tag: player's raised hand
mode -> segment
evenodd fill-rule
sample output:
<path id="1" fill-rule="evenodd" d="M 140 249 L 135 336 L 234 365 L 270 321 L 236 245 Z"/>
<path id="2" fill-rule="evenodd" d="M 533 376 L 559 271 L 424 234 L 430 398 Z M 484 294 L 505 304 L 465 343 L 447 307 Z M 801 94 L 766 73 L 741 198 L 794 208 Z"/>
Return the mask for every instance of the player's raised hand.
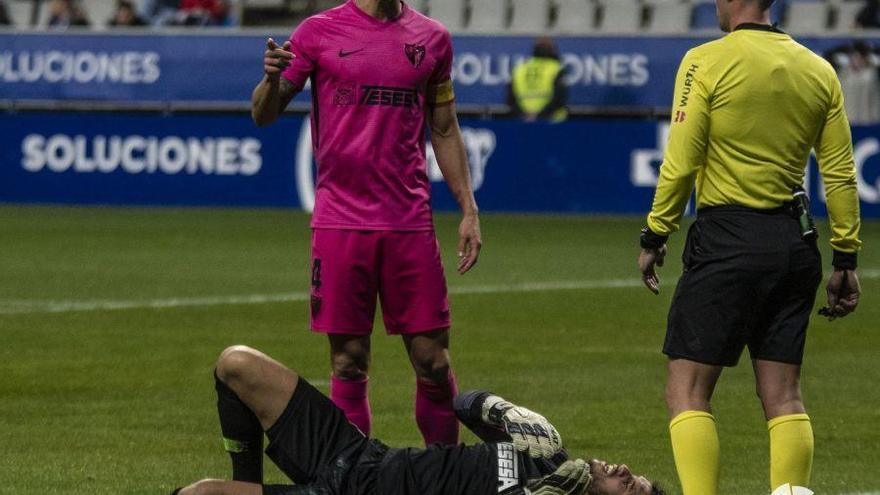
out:
<path id="1" fill-rule="evenodd" d="M 855 270 L 835 270 L 830 277 L 826 290 L 828 299 L 829 317 L 832 320 L 839 317 L 844 317 L 855 311 L 859 303 L 860 293 L 860 284 L 859 279 Z"/>
<path id="2" fill-rule="evenodd" d="M 478 216 L 474 214 L 472 215 L 465 215 L 460 225 L 459 229 L 458 258 L 459 256 L 458 272 L 463 275 L 476 265 L 480 252 L 482 246 L 480 224 Z"/>
<path id="3" fill-rule="evenodd" d="M 643 282 L 648 289 L 656 295 L 659 294 L 660 286 L 660 280 L 655 267 L 663 267 L 668 248 L 664 245 L 658 249 L 642 249 L 638 260 L 639 268 L 641 272 Z"/>
<path id="4" fill-rule="evenodd" d="M 525 408 L 517 406 L 510 409 L 504 414 L 503 419 L 504 428 L 511 437 L 516 448 L 521 452 L 527 453 L 532 457 L 550 459 L 562 449 L 561 436 L 552 424 L 543 416 Z"/>
<path id="5" fill-rule="evenodd" d="M 270 38 L 267 41 L 267 48 L 264 54 L 264 70 L 267 76 L 274 79 L 278 79 L 280 75 L 295 59 L 295 55 L 290 51 L 292 43 L 288 40 L 280 47 L 274 39 Z"/>
<path id="6" fill-rule="evenodd" d="M 555 472 L 529 485 L 526 491 L 527 495 L 586 495 L 590 484 L 592 480 L 589 463 L 581 459 L 565 461 Z"/>
<path id="7" fill-rule="evenodd" d="M 502 427 L 510 437 L 518 451 L 527 453 L 532 457 L 538 458 L 542 457 L 547 459 L 551 458 L 561 451 L 563 446 L 561 436 L 552 424 L 543 416 L 528 409 L 516 405 L 496 395 L 489 395 L 482 404 L 482 419 L 486 423 Z"/>

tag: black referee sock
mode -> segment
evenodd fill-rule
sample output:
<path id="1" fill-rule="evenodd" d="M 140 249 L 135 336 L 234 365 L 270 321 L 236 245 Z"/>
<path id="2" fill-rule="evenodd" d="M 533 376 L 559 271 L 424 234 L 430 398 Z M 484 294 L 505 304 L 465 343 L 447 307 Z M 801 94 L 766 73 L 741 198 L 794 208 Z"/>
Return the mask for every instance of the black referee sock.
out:
<path id="1" fill-rule="evenodd" d="M 218 378 L 215 372 L 215 386 L 218 397 L 217 404 L 224 446 L 229 453 L 232 461 L 233 473 L 233 480 L 261 484 L 263 479 L 263 432 L 261 424 L 256 416 L 227 385 Z"/>

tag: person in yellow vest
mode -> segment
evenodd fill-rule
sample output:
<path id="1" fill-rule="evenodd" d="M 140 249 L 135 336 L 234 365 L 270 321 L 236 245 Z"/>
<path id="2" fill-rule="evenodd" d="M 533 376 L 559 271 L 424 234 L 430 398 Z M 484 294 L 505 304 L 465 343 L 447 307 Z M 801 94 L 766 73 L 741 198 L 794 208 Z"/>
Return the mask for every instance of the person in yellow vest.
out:
<path id="1" fill-rule="evenodd" d="M 566 107 L 568 92 L 563 80 L 564 73 L 557 46 L 552 39 L 545 37 L 537 38 L 534 46 L 533 57 L 518 66 L 514 70 L 508 94 L 508 104 L 511 109 L 511 115 L 529 122 L 540 120 L 548 120 L 554 122 L 564 121 L 568 115 Z"/>

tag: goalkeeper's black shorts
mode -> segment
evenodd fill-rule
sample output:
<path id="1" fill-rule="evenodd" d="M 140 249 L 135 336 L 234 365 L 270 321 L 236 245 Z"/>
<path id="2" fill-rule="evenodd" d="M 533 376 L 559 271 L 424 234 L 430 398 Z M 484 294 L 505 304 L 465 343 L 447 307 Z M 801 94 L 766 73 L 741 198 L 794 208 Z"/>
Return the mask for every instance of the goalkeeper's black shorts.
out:
<path id="1" fill-rule="evenodd" d="M 802 240 L 798 221 L 785 209 L 764 211 L 735 206 L 721 206 L 699 210 L 697 219 L 689 230 L 683 256 L 684 273 L 678 283 L 669 314 L 667 332 L 663 352 L 671 358 L 682 358 L 710 365 L 735 366 L 746 345 L 752 358 L 794 364 L 802 363 L 807 328 L 822 274 L 821 259 L 815 240 Z"/>
<path id="2" fill-rule="evenodd" d="M 326 397 L 304 379 L 300 378 L 296 389 L 286 409 L 274 425 L 266 432 L 269 442 L 266 453 L 282 472 L 299 485 L 309 485 L 321 493 L 322 488 L 327 493 L 357 493 L 344 486 L 351 483 L 352 475 L 357 476 L 358 472 L 374 473 L 389 448 L 378 442 L 369 440 L 347 420 L 343 412 Z"/>

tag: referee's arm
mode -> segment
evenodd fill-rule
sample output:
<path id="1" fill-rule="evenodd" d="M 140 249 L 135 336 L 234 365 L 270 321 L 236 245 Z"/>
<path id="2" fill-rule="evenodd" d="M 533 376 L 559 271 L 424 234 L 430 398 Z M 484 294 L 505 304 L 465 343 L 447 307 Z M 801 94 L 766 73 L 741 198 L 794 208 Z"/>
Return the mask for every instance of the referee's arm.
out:
<path id="1" fill-rule="evenodd" d="M 844 269 L 855 269 L 857 264 L 857 253 L 862 245 L 859 239 L 860 223 L 859 200 L 857 187 L 856 172 L 853 155 L 851 129 L 844 108 L 844 100 L 839 80 L 834 75 L 831 82 L 832 100 L 825 124 L 815 146 L 820 172 L 825 185 L 827 207 L 831 230 L 830 242 L 834 250 L 834 267 Z"/>
<path id="2" fill-rule="evenodd" d="M 709 108 L 710 92 L 706 77 L 707 69 L 703 60 L 692 50 L 685 55 L 677 74 L 672 112 L 672 120 L 667 148 L 661 168 L 652 210 L 648 216 L 647 227 L 643 232 L 641 240 L 642 251 L 638 260 L 644 284 L 655 294 L 659 293 L 659 279 L 654 266 L 663 266 L 666 250 L 665 246 L 668 235 L 678 230 L 683 213 L 694 188 L 698 172 L 705 163 L 709 129 Z"/>
<path id="3" fill-rule="evenodd" d="M 706 66 L 700 58 L 692 50 L 684 58 L 677 74 L 672 112 L 672 120 L 667 148 L 661 168 L 652 210 L 648 217 L 647 224 L 651 232 L 662 238 L 678 230 L 682 216 L 695 185 L 696 177 L 701 167 L 705 164 L 709 127 L 709 89 L 706 83 Z"/>

